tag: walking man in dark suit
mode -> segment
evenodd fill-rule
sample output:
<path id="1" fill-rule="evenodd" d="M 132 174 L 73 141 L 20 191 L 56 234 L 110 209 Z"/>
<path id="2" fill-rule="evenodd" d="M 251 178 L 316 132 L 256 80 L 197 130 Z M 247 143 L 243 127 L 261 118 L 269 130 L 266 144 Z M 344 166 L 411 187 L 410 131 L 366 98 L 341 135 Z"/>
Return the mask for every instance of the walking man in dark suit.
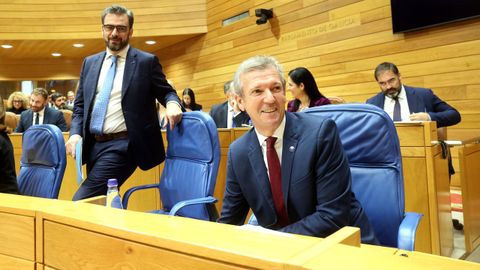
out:
<path id="1" fill-rule="evenodd" d="M 232 86 L 233 82 L 229 81 L 224 84 L 224 93 L 228 101 L 213 106 L 212 107 L 209 113 L 215 122 L 217 128 L 224 128 L 241 127 L 244 125 L 251 125 L 250 118 L 246 112 L 241 110 L 236 103 L 235 98 L 235 94 Z"/>
<path id="2" fill-rule="evenodd" d="M 53 124 L 59 127 L 62 132 L 67 131 L 67 125 L 62 112 L 48 107 L 47 105 L 48 101 L 48 92 L 43 88 L 37 88 L 32 91 L 30 99 L 30 109 L 27 110 L 21 113 L 20 120 L 18 125 L 14 131 L 20 133 L 26 131 L 30 126 L 40 124 Z"/>
<path id="3" fill-rule="evenodd" d="M 382 91 L 373 97 L 367 100 L 366 103 L 375 105 L 385 110 L 391 116 L 394 121 L 436 121 L 438 127 L 442 127 L 454 125 L 461 121 L 461 117 L 458 111 L 454 108 L 436 96 L 431 89 L 411 87 L 402 84 L 401 77 L 398 69 L 394 63 L 385 62 L 378 65 L 375 70 L 374 75 Z"/>
<path id="4" fill-rule="evenodd" d="M 146 171 L 165 160 L 165 155 L 156 108 L 156 100 L 166 107 L 166 119 L 171 129 L 181 120 L 182 112 L 179 99 L 174 89 L 168 84 L 157 56 L 130 47 L 129 40 L 133 33 L 134 14 L 125 7 L 114 5 L 105 9 L 102 14 L 102 31 L 106 46 L 106 51 L 87 57 L 83 62 L 71 125 L 70 137 L 66 144 L 67 152 L 74 155 L 76 143 L 83 137 L 83 159 L 87 166 L 87 177 L 74 196 L 74 200 L 105 194 L 107 190 L 107 179 L 116 178 L 120 186 L 132 174 L 137 166 Z"/>
<path id="5" fill-rule="evenodd" d="M 301 113 L 293 113 L 285 112 L 285 81 L 282 68 L 273 57 L 257 56 L 244 61 L 235 73 L 234 82 L 239 104 L 245 108 L 255 127 L 230 145 L 227 166 L 227 180 L 221 216 L 218 222 L 240 225 L 244 224 L 248 212 L 251 208 L 260 225 L 267 228 L 292 233 L 321 237 L 325 237 L 345 226 L 355 226 L 361 229 L 362 243 L 377 243 L 373 230 L 363 209 L 351 190 L 351 177 L 349 165 L 333 120 Z"/>

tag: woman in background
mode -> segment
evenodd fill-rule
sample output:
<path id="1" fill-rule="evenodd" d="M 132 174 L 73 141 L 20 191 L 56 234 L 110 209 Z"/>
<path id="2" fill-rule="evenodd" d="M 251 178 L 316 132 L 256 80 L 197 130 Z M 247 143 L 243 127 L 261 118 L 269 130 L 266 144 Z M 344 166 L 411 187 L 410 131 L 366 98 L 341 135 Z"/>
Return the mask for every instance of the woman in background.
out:
<path id="1" fill-rule="evenodd" d="M 321 94 L 318 88 L 314 78 L 310 71 L 303 67 L 299 67 L 292 70 L 288 73 L 287 84 L 287 88 L 293 95 L 294 99 L 289 102 L 287 107 L 287 111 L 292 112 L 299 112 L 311 107 L 319 106 L 324 105 L 331 104 L 328 98 Z"/>
<path id="2" fill-rule="evenodd" d="M 183 90 L 182 99 L 182 104 L 186 111 L 201 111 L 202 109 L 202 105 L 196 103 L 195 98 L 195 96 L 193 90 L 190 88 L 186 88 Z"/>
<path id="3" fill-rule="evenodd" d="M 14 157 L 13 148 L 12 144 L 8 135 L 6 132 L 7 128 L 5 124 L 5 111 L 3 103 L 4 102 L 0 102 L 0 193 L 6 193 L 19 194 L 17 182 L 16 178 Z"/>
<path id="4" fill-rule="evenodd" d="M 28 100 L 25 94 L 21 93 L 23 92 L 16 91 L 11 94 L 8 99 L 7 104 L 7 110 L 8 112 L 12 112 L 16 114 L 20 114 L 24 111 L 28 109 Z"/>

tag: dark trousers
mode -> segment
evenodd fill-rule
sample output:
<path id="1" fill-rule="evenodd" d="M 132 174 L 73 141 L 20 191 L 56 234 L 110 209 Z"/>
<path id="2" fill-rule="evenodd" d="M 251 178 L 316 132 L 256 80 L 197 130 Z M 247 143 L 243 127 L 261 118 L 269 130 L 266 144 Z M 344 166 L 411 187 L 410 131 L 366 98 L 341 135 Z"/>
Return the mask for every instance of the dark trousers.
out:
<path id="1" fill-rule="evenodd" d="M 118 180 L 119 188 L 133 173 L 137 166 L 131 154 L 129 154 L 128 147 L 129 142 L 128 138 L 124 138 L 101 142 L 94 142 L 87 160 L 87 177 L 74 195 L 73 201 L 100 195 L 106 195 L 107 189 L 107 183 L 108 179 L 114 178 Z"/>

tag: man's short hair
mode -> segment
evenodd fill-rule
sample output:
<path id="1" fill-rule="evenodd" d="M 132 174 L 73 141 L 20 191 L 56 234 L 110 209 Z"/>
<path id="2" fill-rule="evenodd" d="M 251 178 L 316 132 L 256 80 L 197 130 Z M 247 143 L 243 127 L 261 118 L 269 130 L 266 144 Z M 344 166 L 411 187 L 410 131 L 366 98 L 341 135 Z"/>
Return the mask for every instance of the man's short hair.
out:
<path id="1" fill-rule="evenodd" d="M 128 16 L 129 24 L 129 28 L 132 28 L 134 23 L 134 15 L 132 11 L 122 6 L 118 5 L 112 5 L 112 6 L 105 8 L 102 13 L 101 17 L 102 25 L 104 24 L 104 20 L 107 14 L 112 14 L 121 15 L 125 14 Z"/>
<path id="2" fill-rule="evenodd" d="M 383 62 L 377 66 L 374 72 L 374 75 L 377 82 L 378 80 L 378 76 L 384 72 L 387 71 L 392 71 L 394 74 L 399 75 L 399 71 L 396 65 L 392 63 L 388 62 Z"/>
<path id="3" fill-rule="evenodd" d="M 31 95 L 42 96 L 46 101 L 48 98 L 48 91 L 46 89 L 42 88 L 36 88 L 32 91 Z"/>
<path id="4" fill-rule="evenodd" d="M 224 83 L 224 93 L 225 95 L 231 91 L 232 90 L 234 90 L 230 88 L 232 88 L 231 85 L 233 81 L 234 80 L 230 80 Z"/>
<path id="5" fill-rule="evenodd" d="M 240 79 L 241 75 L 249 72 L 257 70 L 261 71 L 270 68 L 274 68 L 277 72 L 281 80 L 283 87 L 285 88 L 286 81 L 283 75 L 283 68 L 275 58 L 271 56 L 259 55 L 260 56 L 255 56 L 248 59 L 241 63 L 234 75 L 234 90 L 237 95 L 243 97 L 243 87 L 242 83 Z"/>

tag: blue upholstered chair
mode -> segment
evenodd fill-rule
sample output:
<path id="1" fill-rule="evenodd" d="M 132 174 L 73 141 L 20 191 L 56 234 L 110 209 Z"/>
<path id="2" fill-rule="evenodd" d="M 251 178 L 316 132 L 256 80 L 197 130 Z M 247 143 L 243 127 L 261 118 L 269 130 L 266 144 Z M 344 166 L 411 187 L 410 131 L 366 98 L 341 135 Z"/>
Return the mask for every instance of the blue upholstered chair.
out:
<path id="1" fill-rule="evenodd" d="M 352 189 L 365 210 L 378 239 L 383 246 L 396 247 L 407 250 L 414 250 L 415 235 L 417 227 L 422 215 L 417 213 L 404 213 L 404 186 L 401 156 L 398 136 L 394 125 L 388 114 L 378 107 L 366 104 L 341 104 L 309 108 L 304 112 L 333 119 L 336 123 L 343 146 L 349 161 L 352 175 Z"/>
<path id="2" fill-rule="evenodd" d="M 183 113 L 182 121 L 172 130 L 167 129 L 167 135 L 168 145 L 163 170 L 159 184 L 153 184 L 134 187 L 125 192 L 123 200 L 123 207 L 128 208 L 128 200 L 132 193 L 138 190 L 152 188 L 159 188 L 163 209 L 152 212 L 156 213 L 183 216 L 197 219 L 214 221 L 219 217 L 214 204 L 217 200 L 213 196 L 220 159 L 220 148 L 217 129 L 213 120 L 207 113 L 197 111 Z"/>
<path id="3" fill-rule="evenodd" d="M 22 142 L 22 155 L 20 165 L 20 170 L 17 179 L 20 192 L 23 195 L 48 198 L 58 198 L 60 188 L 66 165 L 66 155 L 65 144 L 62 132 L 56 125 L 45 124 L 47 125 L 34 125 L 29 128 L 23 133 Z"/>

